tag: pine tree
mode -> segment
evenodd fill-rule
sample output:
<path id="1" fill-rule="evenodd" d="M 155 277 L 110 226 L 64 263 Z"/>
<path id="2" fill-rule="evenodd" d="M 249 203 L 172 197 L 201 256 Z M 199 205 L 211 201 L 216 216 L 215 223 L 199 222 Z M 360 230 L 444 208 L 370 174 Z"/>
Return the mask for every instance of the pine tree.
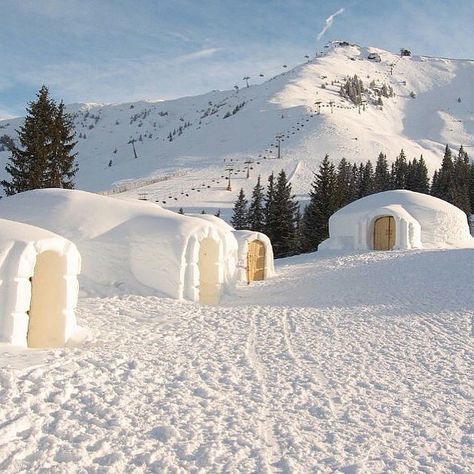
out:
<path id="1" fill-rule="evenodd" d="M 272 173 L 268 178 L 268 184 L 266 193 L 265 197 L 264 214 L 264 220 L 265 224 L 264 229 L 265 234 L 269 237 L 272 242 L 274 241 L 278 232 L 278 221 L 275 220 L 275 214 L 274 210 L 275 200 L 275 185 L 274 174 Z"/>
<path id="2" fill-rule="evenodd" d="M 248 229 L 247 222 L 247 201 L 243 189 L 241 189 L 237 199 L 234 206 L 233 215 L 231 219 L 231 225 L 237 230 Z"/>
<path id="3" fill-rule="evenodd" d="M 272 244 L 275 257 L 282 257 L 291 255 L 295 253 L 296 231 L 296 224 L 298 204 L 292 194 L 291 185 L 287 179 L 286 174 L 283 169 L 279 174 L 275 187 L 274 196 L 274 201 L 271 221 L 279 224 L 275 227 L 276 231 L 273 236 Z"/>
<path id="4" fill-rule="evenodd" d="M 453 204 L 463 210 L 469 217 L 471 213 L 470 194 L 470 164 L 468 156 L 463 147 L 461 146 L 457 157 L 455 158 L 453 171 L 454 175 L 454 193 L 452 204 Z"/>
<path id="5" fill-rule="evenodd" d="M 390 173 L 386 156 L 381 152 L 378 156 L 375 169 L 374 180 L 374 193 L 382 192 L 390 189 Z"/>
<path id="6" fill-rule="evenodd" d="M 406 157 L 403 148 L 400 153 L 397 157 L 395 161 L 392 165 L 391 175 L 390 180 L 391 178 L 391 189 L 406 189 L 407 171 L 407 164 Z"/>
<path id="7" fill-rule="evenodd" d="M 249 229 L 259 232 L 263 232 L 265 224 L 264 199 L 264 195 L 263 193 L 264 189 L 261 183 L 261 179 L 259 175 L 256 185 L 253 190 L 252 195 L 251 201 L 249 206 L 248 217 L 248 223 Z"/>
<path id="8" fill-rule="evenodd" d="M 61 101 L 58 105 L 54 119 L 54 131 L 51 146 L 51 154 L 48 162 L 46 187 L 55 188 L 74 189 L 74 183 L 73 179 L 78 170 L 78 166 L 75 160 L 77 153 L 72 152 L 77 143 L 74 139 L 75 135 L 73 122 L 71 117 L 64 112 L 64 103 Z"/>
<path id="9" fill-rule="evenodd" d="M 329 237 L 329 230 L 328 226 L 329 218 L 335 211 L 337 206 L 335 191 L 336 175 L 335 168 L 332 162 L 331 163 L 327 154 L 321 163 L 317 174 L 316 172 L 310 193 L 310 200 L 304 211 L 302 222 L 302 249 L 305 251 L 314 251 L 322 241 Z"/>
<path id="10" fill-rule="evenodd" d="M 374 177 L 373 166 L 370 160 L 366 162 L 365 166 L 361 165 L 360 172 L 360 180 L 359 193 L 360 197 L 368 196 L 374 192 Z"/>
<path id="11" fill-rule="evenodd" d="M 7 195 L 34 189 L 52 187 L 61 187 L 70 188 L 74 187 L 73 178 L 77 171 L 75 156 L 72 152 L 75 145 L 72 119 L 64 111 L 64 106 L 61 101 L 58 107 L 49 96 L 49 92 L 46 86 L 42 86 L 37 95 L 37 99 L 29 104 L 24 122 L 17 131 L 20 146 L 16 146 L 12 141 L 7 143 L 7 147 L 11 154 L 6 170 L 11 177 L 10 181 L 5 180 L 1 182 Z"/>
<path id="12" fill-rule="evenodd" d="M 340 208 L 357 199 L 357 191 L 353 173 L 353 166 L 344 158 L 342 158 L 339 163 L 337 169 L 337 174 L 335 186 L 335 207 Z"/>
<path id="13" fill-rule="evenodd" d="M 454 169 L 454 165 L 452 157 L 452 153 L 448 145 L 446 145 L 445 151 L 441 167 L 433 178 L 433 181 L 431 189 L 431 194 L 446 201 L 451 202 L 455 201 L 455 188 Z"/>

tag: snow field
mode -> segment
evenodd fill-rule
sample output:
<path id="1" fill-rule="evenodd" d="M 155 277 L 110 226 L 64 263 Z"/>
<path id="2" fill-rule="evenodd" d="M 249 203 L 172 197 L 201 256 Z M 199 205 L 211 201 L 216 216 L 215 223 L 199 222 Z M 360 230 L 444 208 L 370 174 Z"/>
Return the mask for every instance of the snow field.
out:
<path id="1" fill-rule="evenodd" d="M 81 299 L 77 316 L 79 324 L 92 328 L 96 340 L 83 347 L 44 351 L 16 351 L 4 349 L 0 356 L 0 471 L 5 472 L 218 472 L 469 472 L 473 461 L 472 401 L 474 390 L 472 379 L 474 365 L 472 330 L 473 250 L 446 250 L 438 251 L 383 252 L 352 255 L 320 253 L 279 260 L 276 278 L 244 287 L 217 308 L 155 297 L 129 296 Z"/>

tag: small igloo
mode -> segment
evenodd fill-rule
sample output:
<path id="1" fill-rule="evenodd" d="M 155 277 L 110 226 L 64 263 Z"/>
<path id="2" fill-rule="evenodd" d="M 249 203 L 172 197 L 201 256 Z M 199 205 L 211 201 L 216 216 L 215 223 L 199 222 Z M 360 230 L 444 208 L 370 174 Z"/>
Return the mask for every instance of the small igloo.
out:
<path id="1" fill-rule="evenodd" d="M 0 219 L 0 341 L 20 346 L 36 348 L 57 347 L 65 345 L 77 329 L 74 311 L 78 295 L 78 283 L 77 276 L 80 271 L 80 255 L 75 245 L 62 237 L 37 227 L 9 220 Z"/>
<path id="2" fill-rule="evenodd" d="M 272 247 L 270 239 L 264 233 L 247 230 L 236 230 L 230 225 L 222 219 L 216 216 L 207 214 L 191 214 L 191 216 L 210 222 L 217 226 L 223 233 L 232 233 L 238 244 L 238 280 L 247 282 L 263 280 L 271 277 L 274 273 L 274 259 Z"/>
<path id="3" fill-rule="evenodd" d="M 246 230 L 233 231 L 239 245 L 239 263 L 240 281 L 244 281 L 249 282 L 263 280 L 271 277 L 274 273 L 274 262 L 272 246 L 269 238 L 263 233 Z"/>
<path id="4" fill-rule="evenodd" d="M 466 214 L 458 208 L 438 198 L 425 194 L 404 190 L 393 190 L 370 195 L 353 202 L 334 213 L 329 220 L 329 239 L 321 243 L 318 249 L 345 250 L 385 250 L 427 248 L 460 247 L 472 246 L 474 241 L 470 234 Z"/>
<path id="5" fill-rule="evenodd" d="M 0 200 L 0 216 L 39 226 L 62 235 L 75 243 L 82 256 L 81 289 L 86 295 L 108 296 L 127 293 L 147 295 L 154 294 L 204 303 L 216 304 L 224 292 L 231 293 L 237 280 L 237 243 L 233 235 L 208 222 L 163 209 L 156 203 L 105 196 L 76 190 L 52 189 L 41 189 L 22 193 Z"/>

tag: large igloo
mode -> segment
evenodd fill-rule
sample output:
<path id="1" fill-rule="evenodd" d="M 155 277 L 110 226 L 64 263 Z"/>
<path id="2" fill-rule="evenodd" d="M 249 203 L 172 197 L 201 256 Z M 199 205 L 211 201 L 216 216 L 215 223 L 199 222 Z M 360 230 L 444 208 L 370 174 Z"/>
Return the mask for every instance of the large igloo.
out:
<path id="1" fill-rule="evenodd" d="M 321 243 L 317 250 L 383 250 L 458 247 L 470 247 L 474 246 L 474 240 L 470 234 L 469 227 L 466 215 L 463 211 L 443 200 L 425 194 L 404 190 L 393 190 L 370 195 L 353 202 L 334 213 L 329 220 L 329 239 Z"/>
<path id="2" fill-rule="evenodd" d="M 0 219 L 0 341 L 20 346 L 37 347 L 57 347 L 65 345 L 78 329 L 74 312 L 78 295 L 78 283 L 77 276 L 80 271 L 80 255 L 74 244 L 59 236 L 40 228 L 10 220 Z"/>
<path id="3" fill-rule="evenodd" d="M 25 192 L 0 200 L 0 217 L 7 218 L 43 227 L 67 238 L 76 244 L 82 256 L 81 289 L 86 295 L 106 296 L 123 293 L 154 294 L 213 304 L 217 303 L 224 292 L 232 293 L 238 278 L 237 270 L 238 246 L 231 232 L 227 232 L 211 222 L 182 215 L 166 210 L 154 203 L 103 196 L 78 190 L 46 189 Z"/>

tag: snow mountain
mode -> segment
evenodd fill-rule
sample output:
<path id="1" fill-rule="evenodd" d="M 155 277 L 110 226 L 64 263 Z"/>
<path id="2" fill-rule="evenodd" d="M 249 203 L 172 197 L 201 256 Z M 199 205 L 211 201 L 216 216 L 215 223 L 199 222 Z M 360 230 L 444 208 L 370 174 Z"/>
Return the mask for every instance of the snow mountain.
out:
<path id="1" fill-rule="evenodd" d="M 240 187 L 249 194 L 259 174 L 265 180 L 270 173 L 285 169 L 299 199 L 305 199 L 313 174 L 326 152 L 335 162 L 342 158 L 357 162 L 374 161 L 381 151 L 392 162 L 403 147 L 409 159 L 423 155 L 431 171 L 439 167 L 446 142 L 456 150 L 461 144 L 471 154 L 474 146 L 474 93 L 471 86 L 474 75 L 474 61 L 418 56 L 403 56 L 376 48 L 369 48 L 334 40 L 312 59 L 294 68 L 282 67 L 283 72 L 267 80 L 250 78 L 250 86 L 223 91 L 213 91 L 203 95 L 166 101 L 113 104 L 71 104 L 67 109 L 74 117 L 78 140 L 77 150 L 80 169 L 77 179 L 77 187 L 85 190 L 112 193 L 123 192 L 131 196 L 151 200 L 171 209 L 182 207 L 187 211 L 222 209 L 226 217 Z M 365 91 L 357 98 L 340 96 L 340 88 L 355 74 L 361 81 Z M 0 121 L 0 135 L 14 136 L 22 118 Z M 5 177 L 4 167 L 9 153 L 0 151 L 0 177 Z M 278 159 L 278 140 L 281 145 L 281 158 Z M 229 174 L 232 191 L 227 191 Z"/>

